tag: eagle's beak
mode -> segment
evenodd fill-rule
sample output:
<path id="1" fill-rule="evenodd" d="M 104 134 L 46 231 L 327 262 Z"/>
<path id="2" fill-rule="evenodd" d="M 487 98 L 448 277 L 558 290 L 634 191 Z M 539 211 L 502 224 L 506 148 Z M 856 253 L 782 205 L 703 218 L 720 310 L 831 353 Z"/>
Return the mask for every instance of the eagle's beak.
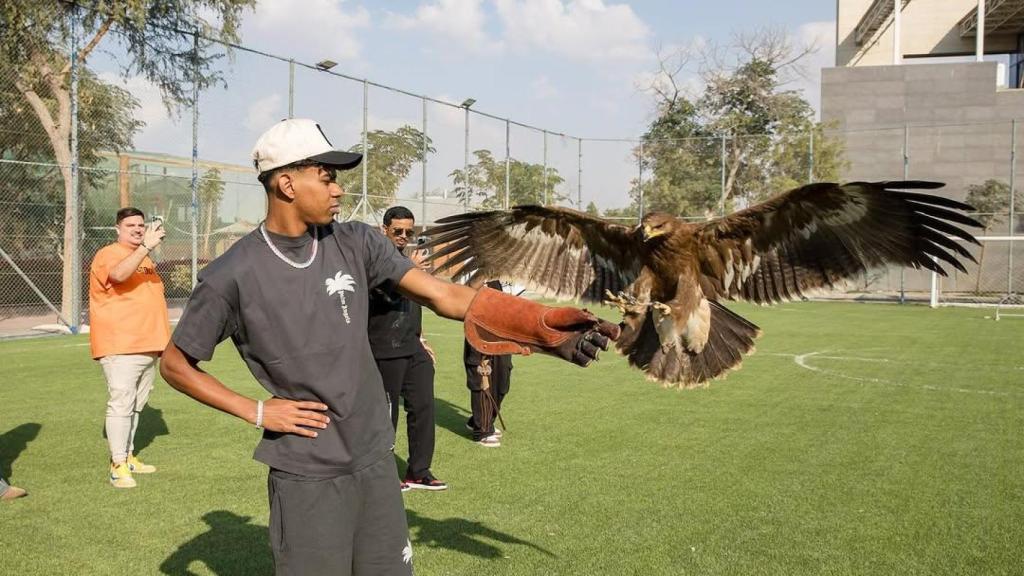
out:
<path id="1" fill-rule="evenodd" d="M 655 235 L 651 227 L 647 225 L 642 225 L 642 237 L 645 242 L 651 239 Z"/>

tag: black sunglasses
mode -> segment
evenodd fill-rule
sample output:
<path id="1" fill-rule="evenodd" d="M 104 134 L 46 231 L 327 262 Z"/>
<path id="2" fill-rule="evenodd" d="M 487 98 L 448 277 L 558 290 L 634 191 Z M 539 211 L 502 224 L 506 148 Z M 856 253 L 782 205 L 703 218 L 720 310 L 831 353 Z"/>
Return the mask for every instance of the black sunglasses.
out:
<path id="1" fill-rule="evenodd" d="M 413 229 L 392 228 L 391 233 L 395 236 L 404 236 L 411 239 L 415 234 L 415 230 Z"/>

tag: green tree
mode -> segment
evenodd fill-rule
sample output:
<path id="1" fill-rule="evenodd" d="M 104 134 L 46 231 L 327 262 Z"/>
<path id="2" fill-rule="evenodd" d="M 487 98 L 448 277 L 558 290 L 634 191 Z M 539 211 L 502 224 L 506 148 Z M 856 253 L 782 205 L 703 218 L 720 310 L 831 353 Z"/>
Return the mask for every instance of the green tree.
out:
<path id="1" fill-rule="evenodd" d="M 229 41 L 238 41 L 236 32 L 243 8 L 254 6 L 255 0 L 107 0 L 91 7 L 79 7 L 76 3 L 53 0 L 5 0 L 0 6 L 0 61 L 5 62 L 5 79 L 22 99 L 22 104 L 34 117 L 31 125 L 41 128 L 50 147 L 50 161 L 56 164 L 62 180 L 64 194 L 62 308 L 65 315 L 70 315 L 71 305 L 69 298 L 74 277 L 68 252 L 74 239 L 71 169 L 71 71 L 73 63 L 81 70 L 79 104 L 84 110 L 87 96 L 104 99 L 121 111 L 117 122 L 106 122 L 108 127 L 119 127 L 118 139 L 108 143 L 96 138 L 97 145 L 118 150 L 117 146 L 128 146 L 139 125 L 130 114 L 137 103 L 123 91 L 98 87 L 103 83 L 87 69 L 88 58 L 106 36 L 114 36 L 125 49 L 121 62 L 123 75 L 140 75 L 158 87 L 170 111 L 190 102 L 193 85 L 203 89 L 222 80 L 212 63 L 223 54 L 212 53 L 210 42 L 202 41 L 194 51 L 194 36 L 185 31 L 195 31 Z M 92 119 L 80 113 L 79 140 L 84 143 L 90 134 Z M 69 57 L 73 17 L 77 18 L 78 49 L 74 63 Z M 84 91 L 86 78 L 95 85 L 93 90 Z"/>
<path id="2" fill-rule="evenodd" d="M 477 150 L 472 153 L 477 161 L 468 166 L 468 170 L 457 169 L 451 173 L 456 195 L 462 201 L 468 201 L 486 209 L 500 209 L 505 207 L 506 169 L 505 160 L 495 159 L 490 150 Z M 508 206 L 531 204 L 555 204 L 566 198 L 555 190 L 564 180 L 555 168 L 547 167 L 545 195 L 545 167 L 541 164 L 533 164 L 510 158 L 508 169 L 508 181 L 509 185 Z"/>
<path id="3" fill-rule="evenodd" d="M 9 83 L 0 83 L 0 157 L 9 161 L 0 164 L 0 196 L 8 207 L 0 213 L 0 237 L 5 238 L 5 248 L 23 257 L 62 255 L 63 236 L 53 232 L 62 230 L 65 216 L 65 189 L 61 166 L 55 165 L 52 145 L 40 126 L 35 111 L 25 100 L 23 95 Z M 101 161 L 100 150 L 122 150 L 130 146 L 132 136 L 142 124 L 132 116 L 139 102 L 122 88 L 99 81 L 91 71 L 84 70 L 79 81 L 79 114 L 88 120 L 80 123 L 79 162 L 85 166 L 94 166 Z M 96 170 L 81 170 L 80 186 L 85 199 L 113 177 L 107 172 Z M 82 224 L 84 230 L 101 224 L 93 203 L 82 202 Z M 0 78 L 13 77 L 11 62 L 0 61 Z M 57 106 L 48 96 L 43 101 L 48 106 Z M 60 298 L 59 289 L 46 295 Z M 49 235 L 44 243 L 37 241 L 44 233 Z"/>
<path id="4" fill-rule="evenodd" d="M 987 235 L 989 231 L 999 223 L 1004 223 L 1009 214 L 1010 196 L 1010 187 L 1007 183 L 994 179 L 989 179 L 980 184 L 973 184 L 968 186 L 965 202 L 973 207 L 978 212 L 972 216 L 984 226 L 983 235 Z M 975 288 L 975 293 L 980 293 L 986 253 L 988 242 L 982 242 Z M 1020 206 L 1020 194 L 1016 193 L 1015 206 Z"/>
<path id="5" fill-rule="evenodd" d="M 367 199 L 373 211 L 385 209 L 392 204 L 401 184 L 409 174 L 414 164 L 422 161 L 425 143 L 427 153 L 433 153 L 432 140 L 414 127 L 405 125 L 394 131 L 375 130 L 367 133 Z M 338 180 L 347 194 L 342 198 L 342 209 L 352 210 L 356 205 L 362 194 L 362 169 L 357 169 L 338 173 Z M 362 142 L 350 148 L 351 151 L 363 153 Z"/>
<path id="6" fill-rule="evenodd" d="M 219 206 L 223 196 L 225 184 L 218 169 L 214 167 L 205 172 L 198 186 L 197 194 L 200 205 L 205 212 L 203 231 L 203 245 L 202 252 L 207 259 L 211 258 L 210 249 L 210 242 L 213 226 L 215 221 L 219 223 Z"/>
<path id="7" fill-rule="evenodd" d="M 810 142 L 814 139 L 814 179 L 835 179 L 842 165 L 841 148 L 838 140 L 828 137 L 820 124 L 814 121 L 812 108 L 797 91 L 783 89 L 793 68 L 812 49 L 794 50 L 785 34 L 771 30 L 739 37 L 730 51 L 737 62 L 726 65 L 719 53 L 711 49 L 701 54 L 703 92 L 688 97 L 679 83 L 690 55 L 681 53 L 660 60 L 658 80 L 650 86 L 656 98 L 656 116 L 644 135 L 643 151 L 633 150 L 650 178 L 643 182 L 644 210 L 707 217 L 733 210 L 737 204 L 751 204 L 808 181 L 810 170 Z M 640 191 L 635 180 L 631 194 L 634 212 L 639 212 Z"/>

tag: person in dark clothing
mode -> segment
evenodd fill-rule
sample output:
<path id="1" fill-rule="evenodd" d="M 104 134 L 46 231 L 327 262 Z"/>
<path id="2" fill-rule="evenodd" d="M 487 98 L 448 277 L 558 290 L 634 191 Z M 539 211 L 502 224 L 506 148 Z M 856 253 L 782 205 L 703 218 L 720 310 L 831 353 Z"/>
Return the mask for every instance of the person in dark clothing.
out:
<path id="1" fill-rule="evenodd" d="M 406 414 L 409 454 L 407 470 L 401 484 L 402 489 L 445 490 L 448 485 L 433 476 L 431 467 L 435 444 L 434 389 L 434 362 L 433 353 L 422 338 L 422 308 L 396 291 L 382 287 L 371 291 L 368 330 L 370 345 L 389 400 L 392 426 L 397 433 L 399 400 L 403 400 Z M 401 253 L 409 258 L 415 266 L 424 269 L 422 264 L 423 255 L 408 245 L 414 231 L 415 222 L 413 213 L 404 206 L 393 206 L 384 213 L 382 231 Z"/>
<path id="2" fill-rule="evenodd" d="M 466 384 L 469 389 L 472 415 L 467 422 L 467 428 L 472 431 L 473 440 L 482 446 L 489 447 L 501 447 L 502 430 L 495 425 L 504 398 L 509 390 L 512 366 L 511 355 L 484 355 L 473 348 L 467 340 L 464 344 L 464 363 L 466 371 Z M 492 280 L 486 283 L 487 287 L 497 290 L 502 290 L 501 281 Z M 485 389 L 482 371 L 488 373 L 488 381 Z"/>

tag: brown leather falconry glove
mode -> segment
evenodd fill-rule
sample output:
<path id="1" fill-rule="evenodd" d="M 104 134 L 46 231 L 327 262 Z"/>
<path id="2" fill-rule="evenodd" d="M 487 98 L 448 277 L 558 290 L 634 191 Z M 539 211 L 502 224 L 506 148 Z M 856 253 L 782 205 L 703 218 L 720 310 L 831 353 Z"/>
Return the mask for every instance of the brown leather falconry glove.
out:
<path id="1" fill-rule="evenodd" d="M 549 307 L 483 286 L 479 291 L 467 311 L 464 322 L 466 338 L 473 348 L 486 355 L 527 354 L 538 351 L 553 355 L 585 367 L 597 358 L 600 350 L 607 350 L 609 342 L 618 338 L 620 331 L 619 326 L 600 319 L 588 311 L 570 307 Z"/>

